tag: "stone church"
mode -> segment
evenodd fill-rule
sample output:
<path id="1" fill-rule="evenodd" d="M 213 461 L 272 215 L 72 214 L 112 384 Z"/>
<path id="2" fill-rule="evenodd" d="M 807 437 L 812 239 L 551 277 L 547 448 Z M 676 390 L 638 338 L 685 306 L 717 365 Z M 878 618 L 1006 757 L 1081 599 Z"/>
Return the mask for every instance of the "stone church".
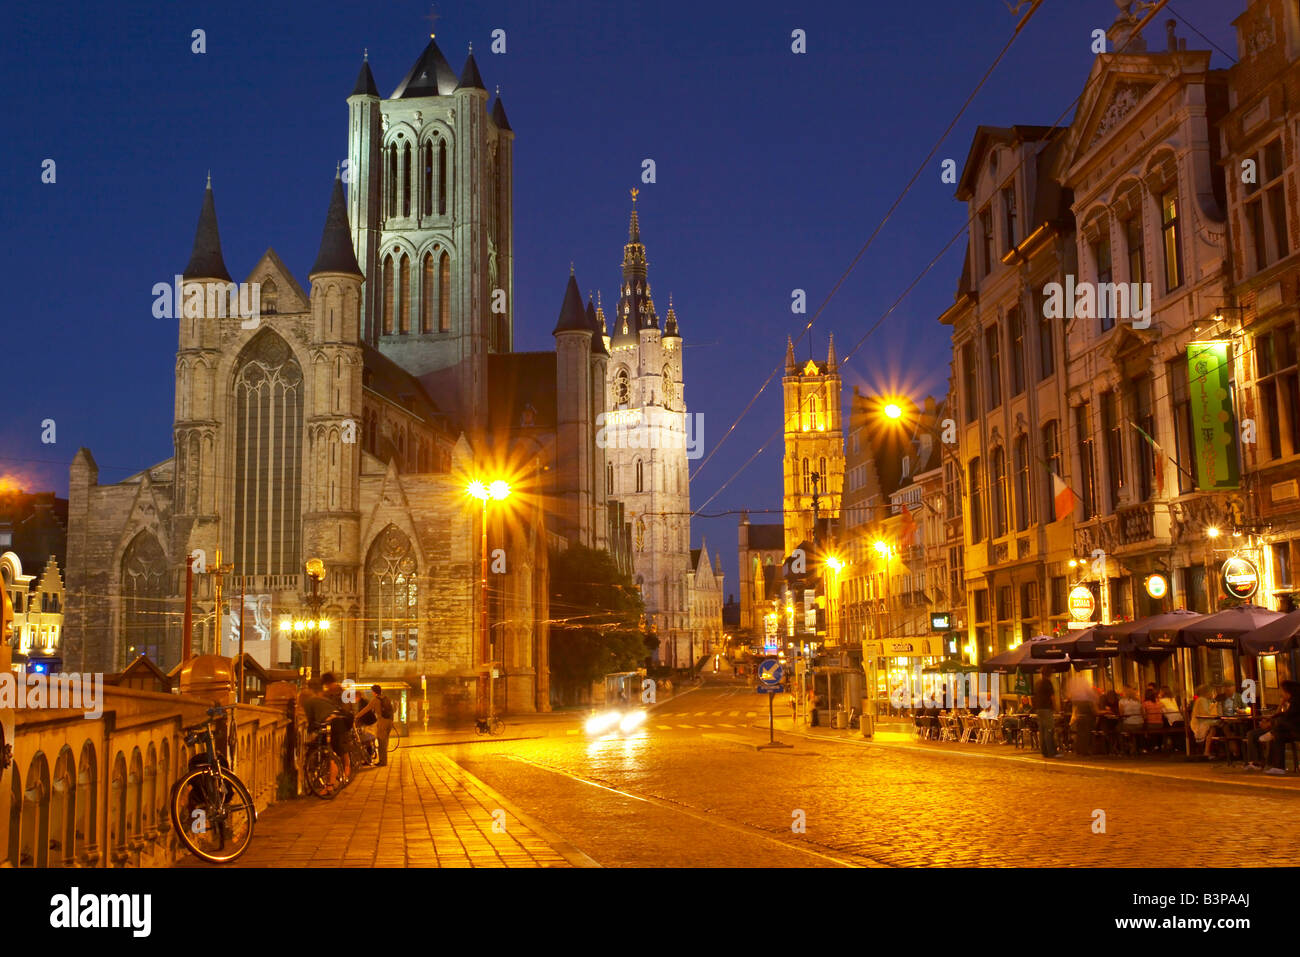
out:
<path id="1" fill-rule="evenodd" d="M 334 181 L 317 258 L 304 288 L 272 249 L 246 275 L 245 283 L 261 293 L 255 316 L 244 315 L 222 254 L 212 182 L 204 193 L 192 254 L 178 285 L 173 457 L 112 485 L 100 485 L 91 451 L 81 449 L 71 465 L 65 657 L 69 669 L 117 671 L 143 653 L 167 670 L 181 660 L 188 563 L 193 555 L 193 650 L 234 654 L 241 626 L 246 649 L 267 667 L 299 667 L 311 658 L 283 621 L 309 615 L 314 601 L 331 624 L 322 641 L 321 669 L 407 687 L 434 712 L 481 711 L 490 671 L 498 709 L 548 710 L 548 550 L 572 543 L 607 549 L 642 581 L 652 627 L 670 639 L 690 629 L 690 562 L 685 459 L 655 452 L 631 459 L 597 439 L 606 409 L 668 409 L 684 419 L 679 338 L 671 308 L 662 335 L 650 296 L 634 213 L 615 335 L 605 335 L 603 309 L 582 300 L 575 275 L 569 277 L 554 333 L 556 352 L 513 353 L 512 131 L 499 95 L 491 105 L 472 52 L 457 77 L 432 39 L 391 97 L 381 98 L 367 61 L 348 99 L 348 167 Z M 480 612 L 481 505 L 465 493 L 471 479 L 509 480 L 513 494 L 488 506 L 488 622 Z M 312 558 L 326 566 L 318 585 L 304 571 Z"/>

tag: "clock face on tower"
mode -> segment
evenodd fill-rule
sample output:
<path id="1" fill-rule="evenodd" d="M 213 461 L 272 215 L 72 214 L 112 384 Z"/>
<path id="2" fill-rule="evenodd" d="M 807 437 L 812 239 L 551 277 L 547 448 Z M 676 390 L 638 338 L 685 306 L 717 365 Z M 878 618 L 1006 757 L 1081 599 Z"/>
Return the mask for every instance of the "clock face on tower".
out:
<path id="1" fill-rule="evenodd" d="M 627 370 L 621 368 L 615 376 L 614 387 L 614 401 L 616 405 L 627 405 L 630 401 L 630 387 Z"/>

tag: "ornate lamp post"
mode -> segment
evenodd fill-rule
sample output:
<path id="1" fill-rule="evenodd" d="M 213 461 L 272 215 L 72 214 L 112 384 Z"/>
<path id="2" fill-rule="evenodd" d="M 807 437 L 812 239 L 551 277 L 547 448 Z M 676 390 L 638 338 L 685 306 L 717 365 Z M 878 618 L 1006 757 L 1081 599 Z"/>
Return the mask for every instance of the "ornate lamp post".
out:
<path id="1" fill-rule="evenodd" d="M 303 596 L 303 601 L 309 610 L 309 617 L 282 618 L 280 624 L 280 632 L 294 641 L 308 640 L 311 644 L 311 675 L 316 678 L 320 673 L 320 644 L 322 634 L 329 631 L 331 622 L 319 613 L 325 597 L 320 594 L 319 586 L 325 577 L 325 565 L 320 559 L 312 558 L 306 564 L 306 572 L 310 587 L 309 592 Z"/>
<path id="2" fill-rule="evenodd" d="M 500 479 L 488 482 L 476 479 L 466 486 L 466 495 L 479 500 L 481 505 L 481 553 L 480 572 L 481 620 L 479 657 L 486 670 L 486 702 L 480 686 L 478 709 L 482 715 L 486 704 L 485 717 L 490 721 L 493 715 L 494 697 L 494 683 L 492 675 L 496 663 L 491 641 L 488 614 L 488 587 L 487 508 L 489 500 L 504 501 L 511 493 L 510 484 Z"/>

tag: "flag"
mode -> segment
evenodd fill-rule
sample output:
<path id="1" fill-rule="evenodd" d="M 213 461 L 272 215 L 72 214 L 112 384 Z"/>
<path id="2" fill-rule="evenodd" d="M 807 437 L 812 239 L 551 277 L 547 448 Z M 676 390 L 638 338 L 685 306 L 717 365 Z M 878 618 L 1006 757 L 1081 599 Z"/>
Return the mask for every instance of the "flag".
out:
<path id="1" fill-rule="evenodd" d="M 905 502 L 902 507 L 901 529 L 900 538 L 902 544 L 909 545 L 914 545 L 918 526 L 911 513 L 910 508 Z"/>
<path id="2" fill-rule="evenodd" d="M 1163 450 L 1153 437 L 1134 422 L 1130 421 L 1131 426 L 1143 437 L 1153 450 L 1153 467 L 1156 495 L 1163 498 L 1164 494 L 1164 460 L 1165 454 Z"/>
<path id="3" fill-rule="evenodd" d="M 1074 509 L 1077 499 L 1071 488 L 1054 472 L 1052 472 L 1053 492 L 1055 515 L 1055 520 L 1059 521 L 1071 515 Z"/>

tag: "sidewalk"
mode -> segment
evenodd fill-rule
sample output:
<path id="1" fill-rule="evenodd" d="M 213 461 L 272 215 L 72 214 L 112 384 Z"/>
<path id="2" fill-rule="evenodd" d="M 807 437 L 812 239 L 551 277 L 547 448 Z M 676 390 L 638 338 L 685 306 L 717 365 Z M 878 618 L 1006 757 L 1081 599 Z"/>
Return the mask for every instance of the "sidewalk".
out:
<path id="1" fill-rule="evenodd" d="M 361 770 L 351 784 L 331 801 L 308 797 L 276 803 L 258 818 L 251 847 L 233 867 L 595 867 L 596 863 L 520 811 L 487 786 L 446 757 L 429 748 L 403 748 L 391 755 L 389 766 Z M 178 866 L 211 866 L 190 858 Z"/>
<path id="2" fill-rule="evenodd" d="M 982 745 L 971 743 L 917 741 L 908 724 L 892 722 L 877 725 L 874 739 L 864 739 L 858 729 L 805 728 L 792 729 L 792 720 L 788 713 L 782 718 L 779 710 L 773 726 L 778 733 L 864 748 L 886 748 L 951 757 L 956 760 L 989 760 L 1071 771 L 1125 774 L 1201 784 L 1300 793 L 1300 774 L 1292 772 L 1282 777 L 1244 770 L 1241 763 L 1188 761 L 1180 754 L 1159 757 L 1093 756 L 1083 759 L 1067 753 L 1055 759 L 1045 759 L 1036 751 L 1018 749 L 1011 745 Z M 753 720 L 750 727 L 767 732 L 767 718 Z"/>

